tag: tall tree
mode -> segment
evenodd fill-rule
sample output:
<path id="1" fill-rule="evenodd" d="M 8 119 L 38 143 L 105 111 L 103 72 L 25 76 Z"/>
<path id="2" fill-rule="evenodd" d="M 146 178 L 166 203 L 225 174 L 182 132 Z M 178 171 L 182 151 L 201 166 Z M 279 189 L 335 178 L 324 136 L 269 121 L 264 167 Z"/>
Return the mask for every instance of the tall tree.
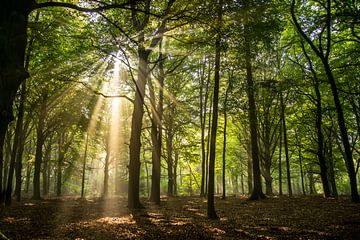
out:
<path id="1" fill-rule="evenodd" d="M 215 159 L 216 141 L 218 118 L 218 109 L 220 77 L 221 40 L 222 36 L 222 26 L 223 4 L 223 0 L 219 0 L 217 4 L 217 20 L 216 24 L 217 34 L 215 42 L 215 65 L 213 99 L 213 111 L 211 131 L 210 142 L 209 176 L 208 191 L 207 216 L 211 219 L 217 219 L 218 217 L 215 210 L 214 197 Z"/>
<path id="2" fill-rule="evenodd" d="M 320 33 L 316 36 L 319 42 L 317 47 L 314 41 L 304 30 L 301 26 L 295 14 L 295 8 L 296 0 L 292 0 L 290 10 L 293 22 L 297 30 L 301 36 L 310 46 L 313 51 L 321 61 L 330 85 L 337 114 L 337 118 L 341 136 L 342 143 L 344 148 L 345 156 L 345 160 L 348 172 L 348 175 L 350 182 L 352 201 L 359 202 L 360 198 L 358 193 L 356 177 L 353 159 L 347 128 L 346 128 L 343 110 L 340 100 L 337 86 L 335 78 L 332 71 L 329 59 L 332 47 L 332 20 L 333 22 L 332 13 L 332 0 L 321 1 L 320 7 L 324 9 L 325 13 L 322 21 L 324 25 L 320 29 Z M 325 37 L 322 35 L 326 33 Z"/>

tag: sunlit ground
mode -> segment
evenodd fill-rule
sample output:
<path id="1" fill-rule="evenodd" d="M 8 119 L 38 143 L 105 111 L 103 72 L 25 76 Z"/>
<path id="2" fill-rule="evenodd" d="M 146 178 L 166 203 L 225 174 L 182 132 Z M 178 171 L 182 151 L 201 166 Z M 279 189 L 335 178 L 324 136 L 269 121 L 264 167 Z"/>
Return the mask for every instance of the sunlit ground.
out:
<path id="1" fill-rule="evenodd" d="M 159 207 L 144 200 L 145 209 L 131 211 L 126 208 L 126 198 L 112 197 L 105 200 L 100 198 L 83 200 L 75 199 L 50 200 L 43 202 L 26 201 L 20 204 L 16 204 L 10 208 L 3 208 L 0 220 L 0 231 L 12 239 L 164 239 L 321 239 L 359 239 L 360 233 L 360 206 L 351 202 L 347 199 L 324 199 L 317 196 L 311 197 L 275 198 L 259 201 L 247 201 L 245 197 L 230 197 L 226 200 L 216 199 L 216 209 L 220 219 L 215 221 L 206 218 L 206 201 L 198 197 L 181 197 L 164 199 Z M 58 210 L 62 207 L 68 210 L 64 212 Z"/>

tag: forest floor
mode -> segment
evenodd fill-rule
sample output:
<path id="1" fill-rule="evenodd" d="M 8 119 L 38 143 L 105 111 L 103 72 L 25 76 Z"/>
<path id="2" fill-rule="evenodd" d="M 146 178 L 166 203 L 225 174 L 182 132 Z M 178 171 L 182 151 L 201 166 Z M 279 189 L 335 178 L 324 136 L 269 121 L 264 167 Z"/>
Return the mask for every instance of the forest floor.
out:
<path id="1" fill-rule="evenodd" d="M 82 200 L 73 198 L 47 199 L 40 201 L 25 200 L 10 207 L 0 207 L 0 232 L 9 239 L 151 239 L 309 239 L 360 239 L 360 204 L 351 203 L 348 198 L 326 199 L 317 196 L 307 197 L 276 197 L 258 201 L 249 201 L 241 197 L 229 197 L 225 200 L 215 199 L 216 207 L 219 220 L 209 220 L 206 216 L 206 200 L 198 197 L 185 197 L 163 198 L 160 207 L 144 201 L 144 209 L 132 211 L 126 208 L 126 200 L 121 198 L 97 199 Z"/>

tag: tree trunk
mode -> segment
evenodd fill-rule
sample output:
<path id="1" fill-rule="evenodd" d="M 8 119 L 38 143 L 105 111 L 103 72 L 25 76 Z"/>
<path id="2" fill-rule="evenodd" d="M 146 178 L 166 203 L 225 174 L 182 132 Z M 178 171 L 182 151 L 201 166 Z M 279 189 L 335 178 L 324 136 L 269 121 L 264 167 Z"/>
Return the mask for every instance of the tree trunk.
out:
<path id="1" fill-rule="evenodd" d="M 280 196 L 283 195 L 282 186 L 282 124 L 280 124 L 279 133 L 279 163 L 278 167 L 279 175 L 279 194 Z M 282 119 L 279 120 L 282 122 Z"/>
<path id="2" fill-rule="evenodd" d="M 43 195 L 47 195 L 48 194 L 49 184 L 48 179 L 48 175 L 50 175 L 49 168 L 50 161 L 51 155 L 51 139 L 50 139 L 47 147 L 45 151 L 45 155 L 43 163 L 43 172 L 42 170 L 43 176 Z"/>
<path id="3" fill-rule="evenodd" d="M 288 194 L 291 198 L 292 194 L 291 175 L 290 172 L 290 163 L 288 150 L 287 133 L 286 127 L 285 110 L 285 105 L 283 99 L 282 93 L 280 93 L 281 114 L 281 115 L 283 131 L 284 143 L 286 162 L 287 178 Z"/>
<path id="4" fill-rule="evenodd" d="M 47 114 L 46 100 L 44 99 L 41 105 L 40 109 L 40 113 L 38 117 L 37 135 L 36 148 L 35 159 L 35 163 L 33 183 L 33 199 L 37 200 L 41 200 L 40 193 L 40 176 L 42 161 L 43 148 L 44 140 L 44 132 L 43 134 L 45 124 L 46 112 Z"/>
<path id="5" fill-rule="evenodd" d="M 140 163 L 141 138 L 142 120 L 144 111 L 143 107 L 144 103 L 145 90 L 148 73 L 148 58 L 149 52 L 140 44 L 138 48 L 139 63 L 138 68 L 138 78 L 136 82 L 136 88 L 134 104 L 134 108 L 132 116 L 131 134 L 130 141 L 130 153 L 129 176 L 128 199 L 128 208 L 133 209 L 141 208 L 143 207 L 140 201 L 139 193 Z M 139 41 L 141 44 L 144 40 L 144 33 L 141 33 L 139 37 Z"/>
<path id="6" fill-rule="evenodd" d="M 85 147 L 84 156 L 82 170 L 82 176 L 81 193 L 81 198 L 83 199 L 85 196 L 85 181 L 86 167 L 87 153 L 88 149 L 89 133 L 86 134 Z"/>
<path id="7" fill-rule="evenodd" d="M 248 194 L 250 195 L 252 193 L 253 189 L 253 168 L 251 152 L 251 142 L 248 138 L 246 141 L 248 143 L 246 143 L 248 147 L 247 148 L 247 170 L 248 176 L 247 180 L 248 186 Z"/>
<path id="8" fill-rule="evenodd" d="M 230 79 L 225 93 L 224 106 L 224 125 L 223 140 L 223 144 L 222 163 L 222 182 L 223 186 L 222 199 L 225 199 L 226 195 L 226 185 L 225 181 L 226 165 L 226 143 L 227 125 L 227 108 L 228 94 L 230 90 L 231 86 L 231 81 Z"/>
<path id="9" fill-rule="evenodd" d="M 106 198 L 108 195 L 108 191 L 109 173 L 109 165 L 111 153 L 108 145 L 107 147 L 107 151 L 105 159 L 104 168 L 104 175 L 103 190 L 102 197 Z"/>
<path id="10" fill-rule="evenodd" d="M 16 163 L 17 153 L 18 153 L 18 149 L 20 145 L 21 138 L 23 134 L 23 122 L 24 112 L 25 90 L 25 81 L 24 81 L 22 86 L 20 102 L 18 112 L 18 117 L 16 123 L 15 131 L 12 149 L 10 163 L 9 170 L 8 174 L 7 187 L 5 195 L 5 205 L 9 206 L 10 204 L 11 206 L 12 195 L 13 181 Z"/>
<path id="11" fill-rule="evenodd" d="M 246 70 L 246 74 L 247 92 L 249 104 L 249 116 L 250 128 L 251 148 L 251 152 L 253 168 L 253 189 L 251 194 L 249 198 L 250 200 L 254 200 L 258 199 L 265 198 L 265 196 L 262 191 L 260 167 L 259 151 L 258 147 L 257 124 L 256 108 L 255 99 L 255 88 L 253 80 L 252 66 L 251 61 L 251 52 L 249 34 L 249 28 L 245 22 L 244 29 L 245 58 Z"/>
<path id="12" fill-rule="evenodd" d="M 158 106 L 156 106 L 155 91 L 152 82 L 151 78 L 149 76 L 149 87 L 152 117 L 151 122 L 151 138 L 153 146 L 152 153 L 152 172 L 151 191 L 150 200 L 156 204 L 160 204 L 160 189 L 161 167 L 161 157 L 162 135 L 162 125 L 163 103 L 163 97 L 164 75 L 164 61 L 163 56 L 161 52 L 161 45 L 160 43 L 159 70 L 159 101 Z"/>
<path id="13" fill-rule="evenodd" d="M 216 141 L 218 118 L 218 109 L 220 77 L 221 40 L 222 34 L 221 36 L 222 18 L 222 7 L 223 1 L 219 0 L 218 6 L 217 27 L 217 34 L 215 44 L 215 67 L 214 78 L 213 101 L 213 111 L 211 131 L 210 141 L 209 172 L 209 177 L 207 201 L 207 215 L 209 219 L 217 219 L 219 218 L 216 213 L 214 199 L 214 190 L 215 168 L 215 163 Z"/>
<path id="14" fill-rule="evenodd" d="M 205 195 L 205 189 L 206 163 L 205 142 L 205 132 L 206 114 L 206 110 L 208 91 L 207 92 L 208 86 L 208 82 L 206 86 L 205 97 L 205 102 L 203 99 L 203 94 L 204 76 L 206 60 L 203 65 L 203 70 L 200 77 L 201 78 L 200 87 L 200 117 L 201 137 L 201 184 L 200 197 L 204 197 Z"/>
<path id="15" fill-rule="evenodd" d="M 264 127 L 263 125 L 264 130 L 263 145 L 264 150 L 263 161 L 263 174 L 265 181 L 266 191 L 266 195 L 273 195 L 272 185 L 271 166 L 272 162 L 271 149 L 271 139 L 270 133 L 271 135 L 270 116 L 270 106 L 265 106 L 264 115 Z"/>
<path id="16" fill-rule="evenodd" d="M 0 55 L 2 60 L 0 63 L 0 202 L 3 202 L 4 196 L 2 179 L 3 165 L 3 148 L 5 139 L 5 135 L 9 123 L 14 119 L 13 114 L 13 102 L 20 85 L 29 75 L 24 67 L 25 52 L 27 40 L 28 5 L 32 1 L 19 1 L 21 0 L 12 1 L 8 0 L 1 4 L 0 15 Z"/>
<path id="17" fill-rule="evenodd" d="M 31 170 L 32 168 L 30 163 L 28 160 L 26 170 L 26 181 L 25 192 L 28 193 L 29 193 L 30 186 Z"/>
<path id="18" fill-rule="evenodd" d="M 303 195 L 306 195 L 305 189 L 304 178 L 303 170 L 302 157 L 302 151 L 301 151 L 302 149 L 300 136 L 298 136 L 298 133 L 295 133 L 296 135 L 298 147 L 298 153 L 299 163 L 300 171 L 301 183 L 302 191 Z"/>
<path id="19" fill-rule="evenodd" d="M 179 156 L 178 149 L 175 149 L 175 156 L 173 170 L 174 168 L 173 172 L 174 186 L 174 195 L 176 196 L 178 191 L 177 180 L 177 167 L 179 159 Z"/>
<path id="20" fill-rule="evenodd" d="M 173 159 L 172 154 L 173 140 L 172 119 L 171 119 L 168 126 L 167 133 L 166 145 L 167 149 L 167 163 L 168 179 L 168 196 L 173 196 L 174 192 L 173 185 L 174 187 L 173 176 Z M 174 109 L 171 109 L 170 118 L 172 118 L 173 110 Z"/>
<path id="21" fill-rule="evenodd" d="M 208 120 L 208 128 L 207 137 L 206 156 L 205 167 L 206 171 L 205 182 L 205 195 L 209 194 L 208 193 L 208 187 L 209 163 L 210 144 L 211 123 L 212 109 L 213 104 L 212 97 L 210 94 L 210 108 Z"/>

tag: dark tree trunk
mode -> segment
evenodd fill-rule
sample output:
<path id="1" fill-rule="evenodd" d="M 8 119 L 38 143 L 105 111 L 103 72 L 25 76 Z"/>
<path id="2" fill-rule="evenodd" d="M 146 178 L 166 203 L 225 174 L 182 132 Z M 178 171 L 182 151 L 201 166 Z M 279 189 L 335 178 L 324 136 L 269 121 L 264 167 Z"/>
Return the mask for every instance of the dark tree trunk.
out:
<path id="1" fill-rule="evenodd" d="M 270 106 L 266 106 L 269 104 L 266 104 L 264 112 L 264 122 L 263 127 L 264 131 L 263 142 L 263 155 L 263 175 L 265 180 L 266 192 L 267 195 L 273 195 L 272 184 L 271 167 L 272 163 L 271 146 L 271 132 L 270 111 Z"/>
<path id="2" fill-rule="evenodd" d="M 26 176 L 25 191 L 27 193 L 29 193 L 30 186 L 30 182 L 31 174 L 32 167 L 30 163 L 31 162 L 27 162 L 26 172 Z"/>
<path id="3" fill-rule="evenodd" d="M 59 138 L 58 155 L 56 173 L 56 194 L 58 197 L 62 195 L 62 174 L 63 170 L 62 168 L 65 155 L 64 145 L 65 135 L 63 132 L 62 134 L 60 134 Z"/>
<path id="4" fill-rule="evenodd" d="M 304 180 L 303 168 L 302 159 L 302 148 L 300 136 L 299 137 L 297 132 L 296 135 L 298 147 L 298 153 L 299 163 L 300 171 L 301 183 L 302 191 L 303 195 L 306 195 Z"/>
<path id="5" fill-rule="evenodd" d="M 56 194 L 58 197 L 62 195 L 62 160 L 63 162 L 62 157 L 61 155 L 58 156 L 57 165 L 57 172 L 56 177 L 57 175 L 56 186 Z"/>
<path id="6" fill-rule="evenodd" d="M 107 151 L 105 159 L 104 168 L 104 175 L 103 190 L 102 197 L 106 198 L 108 195 L 108 190 L 109 174 L 109 166 L 111 153 L 110 152 L 109 146 L 107 146 Z"/>
<path id="7" fill-rule="evenodd" d="M 177 169 L 179 158 L 179 156 L 178 149 L 175 149 L 175 156 L 173 169 L 174 169 L 173 173 L 174 183 L 174 195 L 176 196 L 178 191 L 177 180 Z"/>
<path id="8" fill-rule="evenodd" d="M 285 153 L 286 161 L 287 178 L 288 194 L 291 198 L 292 194 L 291 175 L 290 170 L 290 163 L 288 150 L 287 131 L 286 127 L 285 110 L 285 105 L 283 99 L 282 93 L 280 93 L 281 114 L 282 123 L 284 142 Z"/>
<path id="9" fill-rule="evenodd" d="M 202 156 L 201 163 L 201 187 L 200 196 L 203 197 L 205 196 L 206 188 L 206 181 L 205 183 L 207 169 L 206 168 L 206 164 L 207 158 L 206 160 L 205 141 L 205 136 L 206 116 L 206 110 L 208 94 L 208 89 L 209 81 L 207 81 L 206 86 L 205 95 L 205 99 L 203 99 L 203 91 L 205 66 L 206 60 L 203 65 L 203 69 L 200 76 L 201 80 L 200 85 L 200 116 L 201 136 L 201 158 Z M 210 62 L 209 64 L 209 69 L 210 67 Z M 208 80 L 210 79 L 209 77 Z"/>
<path id="10" fill-rule="evenodd" d="M 149 53 L 143 45 L 139 45 L 138 52 L 139 59 L 138 72 L 138 78 L 136 82 L 136 88 L 134 104 L 134 108 L 132 118 L 131 132 L 130 143 L 130 153 L 129 176 L 128 199 L 128 208 L 133 209 L 141 208 L 143 207 L 140 201 L 139 194 L 140 162 L 141 136 L 142 122 L 144 111 L 143 107 L 144 103 L 145 90 L 148 73 L 148 57 Z M 139 42 L 144 42 L 144 37 L 143 32 L 139 38 Z"/>
<path id="11" fill-rule="evenodd" d="M 15 171 L 16 175 L 16 181 L 15 190 L 16 200 L 19 202 L 21 198 L 21 194 L 22 176 L 22 161 L 25 143 L 26 138 L 25 133 L 28 128 L 30 122 L 30 118 L 29 117 L 22 129 L 21 133 L 19 137 L 19 145 L 17 150 L 16 163 Z M 21 104 L 24 105 L 24 104 L 26 97 L 26 82 L 25 80 L 22 84 L 21 92 L 21 96 L 19 111 L 19 116 L 20 114 L 20 110 L 24 111 L 24 107 L 25 106 L 21 106 Z"/>
<path id="12" fill-rule="evenodd" d="M 279 175 L 279 194 L 280 196 L 283 195 L 282 186 L 282 124 L 281 125 L 280 123 L 279 134 L 279 163 L 278 167 Z M 281 124 L 282 122 L 282 118 L 281 120 L 280 118 Z"/>
<path id="13" fill-rule="evenodd" d="M 311 165 L 309 168 L 308 177 L 309 175 L 309 191 L 310 195 L 316 194 L 317 193 L 316 191 L 314 178 L 313 173 L 313 169 Z"/>
<path id="14" fill-rule="evenodd" d="M 253 189 L 253 168 L 251 152 L 251 142 L 248 138 L 246 141 L 247 149 L 247 172 L 248 176 L 247 180 L 248 186 L 248 194 L 250 195 L 252 193 Z"/>
<path id="15" fill-rule="evenodd" d="M 43 172 L 42 170 L 43 176 L 43 195 L 47 195 L 48 194 L 49 186 L 48 177 L 50 174 L 50 169 L 49 169 L 51 154 L 51 148 L 52 148 L 51 144 L 51 139 L 49 140 L 49 144 L 47 147 L 45 151 L 45 155 L 43 163 Z"/>
<path id="16" fill-rule="evenodd" d="M 173 196 L 174 192 L 174 187 L 173 189 L 174 184 L 173 179 L 173 159 L 172 155 L 173 139 L 172 119 L 171 119 L 170 119 L 167 131 L 166 145 L 167 149 L 167 161 L 168 181 L 168 196 Z M 171 109 L 170 116 L 170 118 L 172 118 L 173 110 L 174 109 Z"/>
<path id="17" fill-rule="evenodd" d="M 81 198 L 83 199 L 85 196 L 85 182 L 86 166 L 87 157 L 88 145 L 89 137 L 89 133 L 86 134 L 85 147 L 84 156 L 82 170 L 82 176 L 81 193 Z"/>
<path id="18" fill-rule="evenodd" d="M 331 189 L 332 196 L 334 197 L 338 197 L 338 193 L 336 183 L 334 167 L 334 164 L 332 152 L 332 143 L 330 139 L 328 153 L 329 173 L 329 177 Z"/>
<path id="19" fill-rule="evenodd" d="M 38 118 L 37 133 L 36 148 L 34 169 L 33 188 L 33 199 L 38 200 L 42 199 L 41 198 L 40 193 L 40 177 L 42 161 L 43 148 L 44 140 L 44 130 L 46 114 L 47 113 L 46 100 L 44 99 L 40 107 L 40 112 Z"/>
<path id="20" fill-rule="evenodd" d="M 207 206 L 207 214 L 208 218 L 213 219 L 217 219 L 219 218 L 216 213 L 214 199 L 214 191 L 215 169 L 215 163 L 216 141 L 218 118 L 218 109 L 219 93 L 220 77 L 221 43 L 221 37 L 222 37 L 221 33 L 222 11 L 222 5 L 223 1 L 219 0 L 218 7 L 217 25 L 218 29 L 217 30 L 218 32 L 216 37 L 215 46 L 215 66 L 214 79 L 213 102 L 213 111 L 211 131 L 210 142 L 209 170 L 209 177 L 208 190 L 207 201 L 208 199 Z"/>
<path id="21" fill-rule="evenodd" d="M 2 187 L 3 155 L 3 146 L 8 125 L 13 119 L 13 102 L 17 91 L 21 83 L 29 76 L 24 67 L 25 52 L 27 41 L 28 4 L 32 1 L 11 0 L 7 0 L 1 4 L 0 13 L 0 54 L 1 58 L 0 65 L 0 180 L 0 203 L 4 198 Z"/>
<path id="22" fill-rule="evenodd" d="M 246 23 L 244 26 L 245 61 L 246 67 L 246 76 L 247 92 L 249 104 L 249 117 L 250 127 L 251 149 L 251 153 L 253 168 L 253 188 L 251 194 L 249 198 L 250 200 L 254 200 L 258 199 L 265 198 L 265 196 L 262 191 L 260 167 L 259 151 L 258 147 L 257 124 L 256 108 L 255 99 L 255 88 L 253 80 L 252 66 L 251 61 L 251 51 L 249 35 L 250 31 Z"/>
<path id="23" fill-rule="evenodd" d="M 162 136 L 162 125 L 163 103 L 163 97 L 164 75 L 164 61 L 163 56 L 161 52 L 161 43 L 160 45 L 159 68 L 159 101 L 158 106 L 156 106 L 155 91 L 152 82 L 151 78 L 149 76 L 149 87 L 151 107 L 152 116 L 151 123 L 151 137 L 153 146 L 152 153 L 152 172 L 151 191 L 150 200 L 156 204 L 160 204 L 160 189 L 161 167 L 161 158 Z"/>
<path id="24" fill-rule="evenodd" d="M 20 145 L 21 138 L 23 135 L 23 122 L 24 112 L 25 90 L 25 81 L 24 81 L 22 86 L 20 102 L 18 112 L 18 117 L 16 123 L 15 131 L 12 149 L 10 163 L 8 175 L 7 186 L 5 196 L 5 205 L 8 205 L 7 206 L 11 205 L 12 196 L 12 192 L 14 175 L 16 164 L 17 155 Z"/>
<path id="25" fill-rule="evenodd" d="M 208 120 L 208 126 L 206 151 L 206 156 L 205 167 L 206 171 L 205 182 L 205 197 L 208 193 L 208 187 L 209 163 L 210 144 L 210 139 L 211 127 L 212 105 L 213 107 L 212 95 L 210 95 L 210 108 Z"/>
<path id="26" fill-rule="evenodd" d="M 226 185 L 225 181 L 226 167 L 226 143 L 227 125 L 227 107 L 228 95 L 231 88 L 231 79 L 229 79 L 229 82 L 226 90 L 224 102 L 224 125 L 223 140 L 223 144 L 222 163 L 222 184 L 223 186 L 222 199 L 225 199 L 226 195 Z"/>

